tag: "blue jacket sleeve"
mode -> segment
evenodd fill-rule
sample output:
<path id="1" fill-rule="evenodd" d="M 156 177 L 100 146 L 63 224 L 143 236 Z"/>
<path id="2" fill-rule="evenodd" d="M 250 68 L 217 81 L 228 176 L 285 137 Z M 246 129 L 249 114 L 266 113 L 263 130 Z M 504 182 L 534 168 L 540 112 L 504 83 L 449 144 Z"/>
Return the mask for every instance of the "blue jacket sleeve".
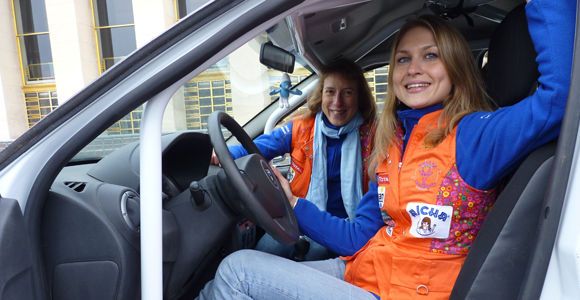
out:
<path id="1" fill-rule="evenodd" d="M 275 157 L 291 152 L 292 130 L 292 122 L 290 122 L 285 125 L 274 130 L 269 134 L 264 134 L 257 137 L 254 142 L 267 160 L 271 160 Z M 247 155 L 249 153 L 240 145 L 228 146 L 231 154 L 234 159 Z"/>
<path id="2" fill-rule="evenodd" d="M 460 175 L 467 183 L 476 188 L 487 189 L 494 187 L 500 179 L 514 169 L 525 156 L 538 147 L 558 137 L 569 90 L 572 58 L 575 17 L 575 1 L 533 0 L 527 4 L 526 9 L 530 34 L 536 50 L 540 74 L 538 89 L 531 95 L 513 106 L 502 108 L 494 112 L 480 112 L 467 115 L 460 121 L 457 131 L 457 164 Z"/>
<path id="3" fill-rule="evenodd" d="M 384 225 L 378 203 L 377 186 L 376 182 L 369 182 L 369 190 L 362 198 L 357 208 L 355 218 L 351 220 L 339 218 L 331 215 L 328 212 L 319 210 L 312 202 L 304 199 L 299 199 L 294 209 L 300 229 L 303 233 L 315 241 L 328 248 L 341 256 L 352 255 L 366 244 L 371 237 Z"/>

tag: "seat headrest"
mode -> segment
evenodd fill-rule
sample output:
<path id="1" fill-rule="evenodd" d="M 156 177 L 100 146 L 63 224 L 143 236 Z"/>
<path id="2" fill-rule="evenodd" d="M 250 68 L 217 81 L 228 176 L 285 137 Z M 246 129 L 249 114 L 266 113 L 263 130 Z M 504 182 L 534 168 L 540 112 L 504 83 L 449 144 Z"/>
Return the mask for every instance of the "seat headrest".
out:
<path id="1" fill-rule="evenodd" d="M 536 55 L 528 30 L 528 26 L 525 11 L 524 5 L 520 5 L 510 12 L 496 29 L 491 38 L 488 51 L 488 62 L 485 68 L 484 77 L 486 84 L 488 94 L 499 107 L 512 105 L 529 95 L 536 84 L 539 74 L 537 70 Z"/>

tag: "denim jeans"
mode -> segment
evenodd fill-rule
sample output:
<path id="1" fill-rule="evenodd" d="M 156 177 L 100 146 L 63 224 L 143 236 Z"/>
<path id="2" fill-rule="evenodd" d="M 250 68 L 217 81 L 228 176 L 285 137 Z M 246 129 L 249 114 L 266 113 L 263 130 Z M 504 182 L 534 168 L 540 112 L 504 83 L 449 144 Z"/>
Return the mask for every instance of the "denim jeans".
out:
<path id="1" fill-rule="evenodd" d="M 272 254 L 286 258 L 292 259 L 295 252 L 295 248 L 293 245 L 291 246 L 284 245 L 272 238 L 269 234 L 265 234 L 258 242 L 255 249 L 264 252 Z M 304 258 L 305 261 L 321 260 L 336 257 L 337 255 L 328 250 L 323 246 L 315 242 L 310 239 L 306 239 L 309 241 L 310 245 L 309 249 Z"/>
<path id="2" fill-rule="evenodd" d="M 375 296 L 367 291 L 344 281 L 343 277 L 345 269 L 345 265 L 343 261 L 337 258 L 322 261 L 296 262 L 270 254 L 254 250 L 240 250 L 230 255 L 223 260 L 218 269 L 214 279 L 206 284 L 197 299 L 201 300 L 210 299 L 251 299 L 262 300 L 281 299 L 329 299 L 336 300 L 345 299 L 376 300 Z"/>

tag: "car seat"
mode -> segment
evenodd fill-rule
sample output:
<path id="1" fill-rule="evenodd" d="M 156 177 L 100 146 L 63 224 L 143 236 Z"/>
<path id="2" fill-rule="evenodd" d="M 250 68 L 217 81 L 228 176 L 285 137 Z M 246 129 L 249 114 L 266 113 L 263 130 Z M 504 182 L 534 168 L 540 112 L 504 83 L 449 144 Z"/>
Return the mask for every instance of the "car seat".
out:
<path id="1" fill-rule="evenodd" d="M 496 203 L 488 215 L 466 259 L 463 267 L 456 281 L 450 299 L 517 299 L 520 295 L 520 288 L 525 277 L 534 244 L 548 182 L 552 171 L 556 142 L 552 142 L 532 152 L 521 164 L 509 179 L 497 199 Z M 488 53 L 488 62 L 484 74 L 488 93 L 499 107 L 509 106 L 526 97 L 535 88 L 539 74 L 535 60 L 536 54 L 528 31 L 524 5 L 520 5 L 509 13 L 495 31 L 491 38 Z"/>

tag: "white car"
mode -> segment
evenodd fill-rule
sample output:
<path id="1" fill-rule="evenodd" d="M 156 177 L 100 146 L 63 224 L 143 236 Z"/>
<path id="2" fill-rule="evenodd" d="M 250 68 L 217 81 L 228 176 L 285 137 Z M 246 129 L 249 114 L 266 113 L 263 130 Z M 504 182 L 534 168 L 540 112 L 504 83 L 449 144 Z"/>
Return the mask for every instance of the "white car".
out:
<path id="1" fill-rule="evenodd" d="M 221 259 L 235 250 L 255 246 L 255 241 L 266 231 L 285 243 L 295 243 L 299 234 L 294 215 L 264 159 L 255 154 L 233 161 L 226 150 L 225 127 L 252 152 L 251 138 L 270 130 L 305 103 L 307 93 L 316 85 L 319 67 L 340 57 L 355 60 L 369 75 L 380 108 L 384 99 L 389 48 L 392 38 L 407 17 L 420 14 L 437 14 L 447 19 L 465 35 L 485 75 L 491 95 L 500 107 L 527 95 L 536 81 L 533 54 L 519 0 L 213 0 L 119 63 L 0 152 L 0 299 L 192 299 L 213 275 Z M 559 140 L 536 151 L 513 172 L 477 238 L 456 283 L 451 297 L 455 299 L 578 299 L 580 292 L 580 200 L 579 128 L 580 118 L 580 41 L 576 35 L 571 86 L 566 115 Z M 268 93 L 282 73 L 259 64 L 259 50 L 267 41 L 293 55 L 297 66 L 291 76 L 303 95 L 290 95 L 289 108 L 281 108 Z M 222 112 L 198 119 L 203 128 L 208 122 L 209 132 L 188 129 L 185 119 L 188 107 L 187 93 L 215 92 L 227 98 L 222 110 L 234 116 L 234 120 Z M 135 125 L 141 135 L 124 136 L 107 129 L 135 110 L 142 121 Z M 191 87 L 196 78 L 224 69 L 230 78 L 223 87 Z M 218 154 L 223 167 L 209 166 L 212 147 Z M 283 158 L 276 163 L 283 170 L 289 166 Z M 514 21 L 501 23 L 511 10 Z"/>

